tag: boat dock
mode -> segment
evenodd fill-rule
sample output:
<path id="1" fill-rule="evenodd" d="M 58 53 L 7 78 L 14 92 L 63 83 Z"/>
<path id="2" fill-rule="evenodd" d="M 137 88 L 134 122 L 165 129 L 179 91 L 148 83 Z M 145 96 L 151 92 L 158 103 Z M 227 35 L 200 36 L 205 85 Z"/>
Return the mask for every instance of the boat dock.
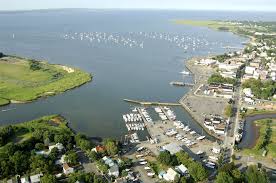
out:
<path id="1" fill-rule="evenodd" d="M 185 87 L 185 86 L 189 87 L 193 87 L 195 85 L 192 83 L 186 83 L 177 81 L 173 81 L 169 83 L 172 85 L 177 86 L 181 86 Z"/>
<path id="2" fill-rule="evenodd" d="M 126 99 L 122 99 L 125 101 L 130 103 L 142 105 L 147 106 L 147 105 L 149 106 L 153 105 L 154 106 L 181 106 L 181 104 L 179 103 L 174 103 L 158 102 L 152 102 L 142 101 L 134 100 Z"/>

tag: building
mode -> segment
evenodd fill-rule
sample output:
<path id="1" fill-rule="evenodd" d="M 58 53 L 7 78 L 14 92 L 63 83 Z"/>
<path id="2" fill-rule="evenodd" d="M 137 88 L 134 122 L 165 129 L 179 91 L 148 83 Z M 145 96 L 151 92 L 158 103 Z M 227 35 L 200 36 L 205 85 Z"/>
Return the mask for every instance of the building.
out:
<path id="1" fill-rule="evenodd" d="M 29 178 L 30 177 L 23 177 L 20 179 L 21 183 L 30 183 Z"/>
<path id="2" fill-rule="evenodd" d="M 176 166 L 176 170 L 182 175 L 186 177 L 190 176 L 189 175 L 188 169 L 185 165 L 181 164 L 182 165 Z"/>
<path id="3" fill-rule="evenodd" d="M 253 75 L 255 70 L 257 69 L 255 67 L 247 66 L 245 68 L 245 74 Z"/>
<path id="4" fill-rule="evenodd" d="M 244 87 L 243 92 L 245 95 L 245 96 L 250 97 L 254 97 L 254 96 L 252 92 L 251 88 L 245 88 Z"/>
<path id="5" fill-rule="evenodd" d="M 180 176 L 176 171 L 171 168 L 169 168 L 165 174 L 164 173 L 163 178 L 167 181 L 174 181 L 176 177 L 180 177 Z"/>
<path id="6" fill-rule="evenodd" d="M 109 168 L 108 172 L 109 176 L 113 176 L 118 177 L 119 175 L 119 168 L 117 164 L 115 163 L 114 162 L 111 158 L 105 156 L 101 159 L 103 160 L 105 164 L 109 166 Z"/>
<path id="7" fill-rule="evenodd" d="M 31 183 L 39 183 L 40 182 L 40 178 L 44 175 L 41 173 L 39 174 L 38 174 L 30 176 Z"/>
<path id="8" fill-rule="evenodd" d="M 49 148 L 50 153 L 52 149 L 55 148 L 56 148 L 60 151 L 62 151 L 64 148 L 63 144 L 59 143 L 58 143 L 54 145 L 50 145 Z"/>
<path id="9" fill-rule="evenodd" d="M 165 145 L 164 144 L 163 149 L 169 151 L 171 155 L 175 154 L 180 151 L 183 150 L 178 144 L 174 143 L 170 143 L 170 144 Z"/>
<path id="10" fill-rule="evenodd" d="M 64 163 L 63 166 L 63 173 L 67 175 L 74 172 L 74 168 L 69 166 L 67 163 Z"/>
<path id="11" fill-rule="evenodd" d="M 104 146 L 97 145 L 99 146 L 97 146 L 91 150 L 97 153 L 100 153 L 105 151 L 106 150 Z"/>

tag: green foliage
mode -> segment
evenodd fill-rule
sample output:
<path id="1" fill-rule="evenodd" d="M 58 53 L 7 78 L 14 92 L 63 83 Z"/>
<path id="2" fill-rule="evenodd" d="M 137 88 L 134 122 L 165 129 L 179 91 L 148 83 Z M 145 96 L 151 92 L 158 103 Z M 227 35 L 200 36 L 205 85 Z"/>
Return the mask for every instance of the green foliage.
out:
<path id="1" fill-rule="evenodd" d="M 176 156 L 172 155 L 171 155 L 169 151 L 162 151 L 157 158 L 158 160 L 161 164 L 169 166 L 169 165 L 173 166 L 177 164 L 177 160 Z"/>
<path id="2" fill-rule="evenodd" d="M 15 129 L 10 125 L 2 128 L 0 128 L 0 147 L 4 145 L 8 142 L 9 138 L 10 138 L 14 135 L 15 131 Z"/>
<path id="3" fill-rule="evenodd" d="M 68 182 L 71 183 L 75 183 L 77 181 L 87 183 L 93 183 L 94 181 L 95 174 L 93 173 L 76 172 L 73 173 L 69 175 L 69 179 Z"/>
<path id="4" fill-rule="evenodd" d="M 35 60 L 31 60 L 30 62 L 29 60 L 29 65 L 31 70 L 34 71 L 40 70 L 42 67 L 40 63 L 41 62 L 39 62 Z"/>
<path id="5" fill-rule="evenodd" d="M 90 151 L 88 154 L 89 158 L 93 161 L 96 161 L 100 159 L 100 156 L 98 155 L 99 154 L 94 151 Z"/>
<path id="6" fill-rule="evenodd" d="M 270 141 L 272 133 L 272 129 L 271 126 L 272 120 L 265 120 L 263 125 L 264 125 L 264 128 L 261 128 L 262 132 L 261 132 L 258 140 L 254 148 L 258 150 L 265 149 L 266 149 L 266 148 Z"/>
<path id="7" fill-rule="evenodd" d="M 102 159 L 101 159 L 97 161 L 96 164 L 99 170 L 104 173 L 107 173 L 109 168 L 108 165 L 106 165 Z"/>
<path id="8" fill-rule="evenodd" d="M 118 155 L 119 150 L 119 146 L 117 141 L 112 139 L 108 139 L 110 138 L 104 140 L 104 145 L 108 154 L 112 156 L 116 155 L 117 153 Z"/>
<path id="9" fill-rule="evenodd" d="M 99 175 L 95 175 L 94 178 L 94 183 L 107 183 L 107 180 L 103 177 Z"/>
<path id="10" fill-rule="evenodd" d="M 227 118 L 228 116 L 228 118 L 233 116 L 234 115 L 233 106 L 229 104 L 225 107 L 224 114 Z"/>
<path id="11" fill-rule="evenodd" d="M 180 178 L 179 183 L 187 183 L 187 181 L 186 176 L 185 178 L 184 176 Z"/>
<path id="12" fill-rule="evenodd" d="M 219 62 L 223 62 L 227 59 L 231 58 L 228 54 L 224 54 L 222 55 L 218 55 L 212 58 L 215 60 L 218 60 Z M 228 27 L 227 30 L 229 30 Z M 222 27 L 221 26 L 221 28 L 222 28 Z M 224 26 L 224 28 L 225 28 L 225 27 Z"/>
<path id="13" fill-rule="evenodd" d="M 76 152 L 74 151 L 69 151 L 65 153 L 67 154 L 66 155 L 64 160 L 68 163 L 71 164 L 76 165 L 78 162 L 78 156 Z"/>
<path id="14" fill-rule="evenodd" d="M 92 145 L 91 141 L 89 141 L 85 135 L 81 134 L 77 134 L 75 137 L 75 141 L 77 146 L 79 147 L 84 151 L 91 151 L 92 146 L 93 148 L 93 143 Z"/>
<path id="15" fill-rule="evenodd" d="M 51 139 L 57 134 L 65 134 L 69 136 L 69 137 L 73 134 L 71 130 L 67 127 L 64 119 L 58 116 L 47 116 L 42 118 L 27 122 L 17 124 L 1 128 L 2 136 L 6 140 L 5 142 L 6 144 L 0 148 L 0 179 L 6 178 L 11 176 L 15 176 L 16 174 L 21 175 L 32 172 L 33 173 L 44 173 L 49 174 L 56 170 L 54 163 L 58 156 L 59 152 L 56 147 L 52 150 L 48 157 L 41 156 L 34 153 L 35 149 L 40 150 L 44 149 L 44 138 Z M 8 136 L 2 134 L 8 134 L 12 131 L 13 135 L 7 135 L 11 137 L 5 138 Z M 71 143 L 73 142 L 67 139 L 66 143 Z"/>
<path id="16" fill-rule="evenodd" d="M 276 92 L 276 82 L 272 81 L 272 80 L 264 82 L 263 82 L 260 80 L 252 79 L 248 79 L 250 80 L 246 80 L 242 85 L 243 88 L 251 88 L 252 92 L 254 95 L 256 97 L 260 99 L 271 99 L 271 98 Z"/>
<path id="17" fill-rule="evenodd" d="M 181 151 L 177 153 L 176 154 L 177 159 L 180 165 L 180 163 L 181 163 L 187 167 L 190 174 L 192 178 L 196 181 L 202 181 L 206 179 L 208 175 L 207 172 L 203 166 L 198 162 L 192 160 L 186 152 L 182 151 Z"/>
<path id="18" fill-rule="evenodd" d="M 216 73 L 214 74 L 213 74 L 208 78 L 208 82 L 209 84 L 213 83 L 220 84 L 236 84 L 236 80 L 231 78 L 225 78 L 220 75 L 221 74 Z"/>
<path id="19" fill-rule="evenodd" d="M 247 182 L 254 183 L 269 183 L 269 180 L 267 175 L 265 171 L 263 170 L 258 170 L 257 166 L 249 166 L 246 171 L 246 178 Z"/>
<path id="20" fill-rule="evenodd" d="M 215 183 L 234 183 L 234 180 L 233 179 L 228 173 L 224 172 L 219 172 L 217 176 L 216 177 Z"/>
<path id="21" fill-rule="evenodd" d="M 41 179 L 41 183 L 57 183 L 57 180 L 55 176 L 50 174 L 48 174 L 44 175 Z"/>

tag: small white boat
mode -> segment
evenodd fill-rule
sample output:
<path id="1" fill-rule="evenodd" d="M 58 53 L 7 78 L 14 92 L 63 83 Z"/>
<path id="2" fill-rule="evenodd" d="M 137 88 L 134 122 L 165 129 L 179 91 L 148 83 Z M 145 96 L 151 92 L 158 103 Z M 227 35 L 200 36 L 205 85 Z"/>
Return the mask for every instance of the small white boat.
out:
<path id="1" fill-rule="evenodd" d="M 191 73 L 189 72 L 184 70 L 180 72 L 180 74 L 189 75 Z"/>
<path id="2" fill-rule="evenodd" d="M 139 162 L 140 165 L 144 165 L 148 163 L 145 161 L 142 162 Z"/>
<path id="3" fill-rule="evenodd" d="M 205 136 L 201 136 L 196 139 L 198 140 L 202 140 L 206 137 Z"/>

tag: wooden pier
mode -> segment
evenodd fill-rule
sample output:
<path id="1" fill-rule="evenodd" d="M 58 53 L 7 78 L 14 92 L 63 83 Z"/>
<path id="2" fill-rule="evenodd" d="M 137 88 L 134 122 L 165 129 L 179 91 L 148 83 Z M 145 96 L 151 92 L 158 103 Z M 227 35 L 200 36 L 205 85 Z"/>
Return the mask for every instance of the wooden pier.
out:
<path id="1" fill-rule="evenodd" d="M 177 86 L 181 86 L 185 87 L 185 86 L 189 87 L 193 87 L 195 85 L 192 83 L 186 83 L 177 81 L 173 81 L 169 83 L 172 85 Z"/>
<path id="2" fill-rule="evenodd" d="M 159 102 L 155 102 L 141 101 L 126 99 L 122 99 L 125 101 L 130 103 L 142 105 L 147 106 L 152 106 L 150 105 L 157 106 L 181 106 L 181 104 L 179 103 L 173 103 Z"/>

